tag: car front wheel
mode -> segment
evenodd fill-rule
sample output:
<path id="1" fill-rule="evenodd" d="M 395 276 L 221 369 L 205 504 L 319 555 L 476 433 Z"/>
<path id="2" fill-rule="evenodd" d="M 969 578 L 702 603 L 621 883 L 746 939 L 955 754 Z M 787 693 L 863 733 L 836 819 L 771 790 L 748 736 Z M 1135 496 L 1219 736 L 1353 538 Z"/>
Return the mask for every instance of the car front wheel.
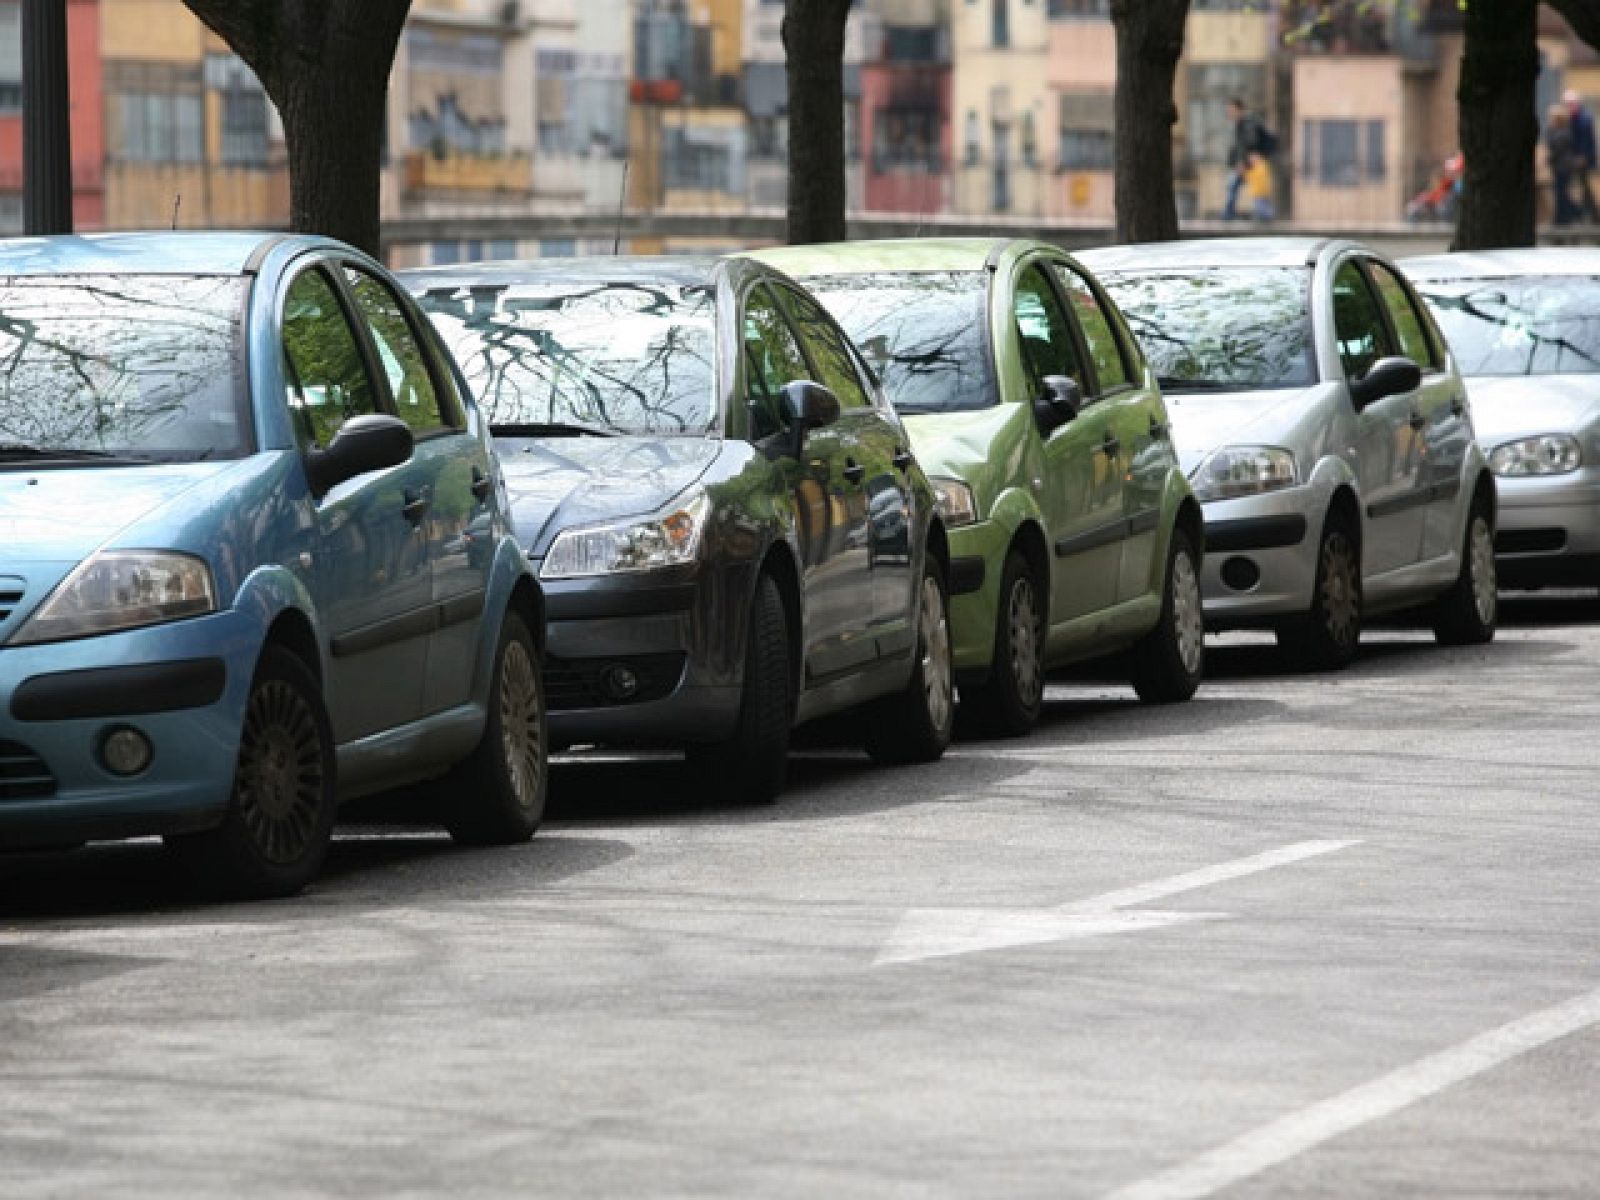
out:
<path id="1" fill-rule="evenodd" d="M 1362 620 L 1362 596 L 1360 558 L 1354 533 L 1346 522 L 1329 514 L 1319 546 L 1312 605 L 1306 614 L 1279 628 L 1276 636 L 1282 650 L 1301 668 L 1311 670 L 1336 670 L 1349 664 L 1358 652 Z"/>
<path id="2" fill-rule="evenodd" d="M 1488 505 L 1481 500 L 1476 500 L 1469 515 L 1462 553 L 1462 564 L 1458 579 L 1437 603 L 1432 617 L 1437 642 L 1446 645 L 1470 645 L 1490 642 L 1495 636 L 1498 613 L 1498 586 L 1494 554 L 1494 535 Z"/>
<path id="3" fill-rule="evenodd" d="M 1204 654 L 1204 619 L 1197 556 L 1188 534 L 1175 527 L 1171 536 L 1160 618 L 1155 628 L 1133 648 L 1130 680 L 1139 698 L 1146 703 L 1175 703 L 1191 699 L 1202 680 Z"/>
<path id="4" fill-rule="evenodd" d="M 1044 688 L 1045 621 L 1043 591 L 1029 562 L 1019 549 L 1013 548 L 1007 553 L 1001 586 L 993 658 L 989 678 L 981 685 L 962 687 L 962 707 L 981 731 L 1006 738 L 1026 735 L 1038 722 Z"/>
<path id="5" fill-rule="evenodd" d="M 901 692 L 874 703 L 869 712 L 865 747 L 870 756 L 882 763 L 929 762 L 940 758 L 951 740 L 954 712 L 953 655 L 949 623 L 947 594 L 940 562 L 928 554 L 918 592 L 918 628 L 915 662 L 910 680 Z"/>

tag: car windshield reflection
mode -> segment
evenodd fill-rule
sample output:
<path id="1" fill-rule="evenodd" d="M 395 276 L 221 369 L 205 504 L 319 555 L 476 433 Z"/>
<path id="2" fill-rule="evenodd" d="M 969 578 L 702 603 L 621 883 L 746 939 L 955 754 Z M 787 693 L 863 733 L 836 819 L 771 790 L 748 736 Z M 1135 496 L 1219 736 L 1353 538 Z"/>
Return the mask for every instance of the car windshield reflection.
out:
<path id="1" fill-rule="evenodd" d="M 1550 374 L 1586 374 L 1600 372 L 1600 280 L 1574 277 L 1524 277 L 1515 279 L 1431 281 L 1418 286 L 1429 303 L 1464 376 L 1516 376 Z"/>

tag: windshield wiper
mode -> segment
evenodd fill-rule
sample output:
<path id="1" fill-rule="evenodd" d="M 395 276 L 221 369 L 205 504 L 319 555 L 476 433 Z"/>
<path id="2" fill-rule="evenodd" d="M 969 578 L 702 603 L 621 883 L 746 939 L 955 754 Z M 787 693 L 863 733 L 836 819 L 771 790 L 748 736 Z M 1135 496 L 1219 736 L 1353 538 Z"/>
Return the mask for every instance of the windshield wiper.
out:
<path id="1" fill-rule="evenodd" d="M 104 465 L 127 465 L 149 463 L 150 459 L 91 449 L 67 447 L 41 447 L 20 443 L 0 443 L 0 462 L 73 461 L 92 461 Z"/>
<path id="2" fill-rule="evenodd" d="M 1183 378 L 1168 376 L 1157 376 L 1157 382 L 1163 391 L 1178 392 L 1206 392 L 1251 390 L 1251 385 L 1224 382 L 1212 380 Z"/>
<path id="3" fill-rule="evenodd" d="M 575 422 L 550 422 L 546 423 L 523 423 L 491 424 L 490 429 L 493 436 L 511 438 L 569 437 L 614 437 L 621 436 L 620 431 L 609 427 Z"/>

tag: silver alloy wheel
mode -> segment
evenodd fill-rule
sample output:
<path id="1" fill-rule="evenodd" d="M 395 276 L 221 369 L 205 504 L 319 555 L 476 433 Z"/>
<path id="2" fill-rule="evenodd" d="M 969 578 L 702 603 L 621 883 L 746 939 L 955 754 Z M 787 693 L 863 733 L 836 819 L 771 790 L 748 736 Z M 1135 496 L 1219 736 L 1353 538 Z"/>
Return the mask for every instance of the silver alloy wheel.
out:
<path id="1" fill-rule="evenodd" d="M 241 734 L 237 789 L 238 812 L 255 846 L 266 860 L 279 865 L 292 863 L 302 857 L 315 840 L 324 801 L 323 747 L 318 722 L 298 690 L 289 684 L 275 678 L 251 690 Z"/>
<path id="2" fill-rule="evenodd" d="M 1322 601 L 1328 635 L 1339 645 L 1352 645 L 1359 638 L 1359 586 L 1355 578 L 1356 572 L 1354 550 L 1347 535 L 1340 530 L 1327 535 L 1323 544 L 1321 568 L 1322 584 Z"/>
<path id="3" fill-rule="evenodd" d="M 1204 626 L 1201 590 L 1191 554 L 1181 550 L 1174 558 L 1171 576 L 1173 629 L 1178 655 L 1186 673 L 1196 675 L 1201 670 L 1203 654 Z"/>
<path id="4" fill-rule="evenodd" d="M 953 705 L 953 678 L 949 629 L 942 591 L 936 579 L 929 577 L 924 579 L 922 588 L 920 624 L 923 653 L 921 663 L 928 715 L 935 728 L 943 730 L 949 722 Z"/>
<path id="5" fill-rule="evenodd" d="M 536 668 L 524 643 L 514 639 L 507 643 L 502 667 L 499 706 L 502 746 L 507 774 L 519 808 L 526 812 L 537 804 L 541 792 L 544 761 L 541 751 L 543 739 L 541 698 Z"/>
<path id="6" fill-rule="evenodd" d="M 1038 702 L 1043 690 L 1043 674 L 1040 662 L 1042 641 L 1039 630 L 1039 613 L 1031 580 L 1024 574 L 1015 579 L 1008 599 L 1007 614 L 1012 674 L 1018 697 L 1029 707 Z"/>
<path id="7" fill-rule="evenodd" d="M 1479 622 L 1485 626 L 1493 625 L 1497 616 L 1498 590 L 1492 533 L 1485 518 L 1474 514 L 1471 532 L 1469 566 L 1474 601 Z"/>

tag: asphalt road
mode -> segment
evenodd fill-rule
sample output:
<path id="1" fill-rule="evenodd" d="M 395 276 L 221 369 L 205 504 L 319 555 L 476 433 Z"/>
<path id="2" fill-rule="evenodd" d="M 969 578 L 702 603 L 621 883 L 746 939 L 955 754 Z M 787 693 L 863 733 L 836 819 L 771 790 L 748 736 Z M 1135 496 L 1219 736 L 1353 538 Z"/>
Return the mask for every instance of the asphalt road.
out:
<path id="1" fill-rule="evenodd" d="M 1600 1195 L 1600 601 L 1520 600 L 1494 646 L 1445 652 L 1417 633 L 1380 631 L 1356 667 L 1333 679 L 1282 674 L 1268 643 L 1234 638 L 1213 645 L 1210 683 L 1188 706 L 1144 710 L 1124 688 L 1087 681 L 1052 688 L 1044 728 L 1025 742 L 960 742 L 942 765 L 886 771 L 845 750 L 798 757 L 791 792 L 772 809 L 739 811 L 700 802 L 671 761 L 561 766 L 551 824 L 524 849 L 463 852 L 429 831 L 353 829 L 340 838 L 328 877 L 299 901 L 210 907 L 184 894 L 154 843 L 0 861 L 0 1196 L 351 1195 L 1163 1197 L 1576 1196 Z"/>

